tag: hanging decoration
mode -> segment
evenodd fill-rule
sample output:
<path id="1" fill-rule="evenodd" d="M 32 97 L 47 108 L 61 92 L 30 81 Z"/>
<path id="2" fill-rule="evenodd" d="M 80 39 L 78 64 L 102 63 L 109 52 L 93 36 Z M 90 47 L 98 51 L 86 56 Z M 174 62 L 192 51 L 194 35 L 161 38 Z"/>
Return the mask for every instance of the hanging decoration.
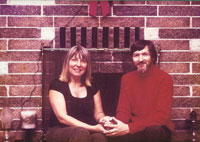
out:
<path id="1" fill-rule="evenodd" d="M 102 9 L 102 14 L 103 16 L 107 16 L 110 12 L 110 9 L 108 1 L 100 1 L 101 11 Z M 90 7 L 89 14 L 92 16 L 96 17 L 97 13 L 98 1 L 90 1 Z"/>

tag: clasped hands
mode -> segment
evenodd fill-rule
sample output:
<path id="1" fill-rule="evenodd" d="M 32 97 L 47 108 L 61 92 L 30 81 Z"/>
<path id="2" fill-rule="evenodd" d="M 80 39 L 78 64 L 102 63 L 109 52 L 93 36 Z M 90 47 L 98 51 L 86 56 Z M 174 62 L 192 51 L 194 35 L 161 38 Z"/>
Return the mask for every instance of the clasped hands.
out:
<path id="1" fill-rule="evenodd" d="M 104 131 L 104 134 L 107 136 L 119 136 L 128 134 L 130 131 L 129 132 L 129 128 L 128 124 L 126 124 L 119 120 L 114 117 L 106 116 L 102 118 L 101 118 L 99 122 L 104 128 L 107 131 Z"/>

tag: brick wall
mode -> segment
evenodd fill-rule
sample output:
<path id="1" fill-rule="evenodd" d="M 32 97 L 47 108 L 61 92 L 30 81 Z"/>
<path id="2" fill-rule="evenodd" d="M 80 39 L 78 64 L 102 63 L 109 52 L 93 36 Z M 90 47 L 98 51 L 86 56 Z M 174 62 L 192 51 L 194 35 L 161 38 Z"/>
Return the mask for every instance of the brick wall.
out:
<path id="1" fill-rule="evenodd" d="M 50 0 L 38 0 L 33 5 L 33 1 L 19 2 L 15 0 L 0 0 L 0 112 L 5 104 L 6 97 L 7 97 L 8 105 L 11 109 L 13 113 L 13 133 L 17 128 L 19 123 L 21 106 L 24 101 L 27 100 L 30 94 L 32 95 L 30 101 L 24 104 L 24 110 L 37 110 L 38 124 L 37 133 L 41 130 L 42 89 L 42 69 L 41 54 L 40 50 L 42 46 L 51 46 L 51 48 L 59 48 L 58 30 L 60 26 L 79 27 L 140 27 L 141 31 L 141 38 L 152 40 L 158 48 L 158 45 L 161 49 L 160 64 L 160 68 L 171 74 L 174 80 L 174 102 L 172 116 L 173 120 L 177 122 L 176 125 L 177 129 L 184 129 L 183 120 L 189 117 L 189 113 L 194 110 L 200 114 L 200 26 L 200 2 L 196 1 L 162 1 L 114 2 L 110 9 L 111 13 L 108 17 L 102 17 L 100 6 L 98 9 L 98 17 L 93 17 L 89 16 L 89 2 L 72 2 L 61 0 L 56 1 Z M 106 52 L 108 60 L 102 60 L 100 64 L 94 68 L 94 70 L 102 68 L 102 73 L 104 68 L 109 66 L 109 73 L 113 69 L 120 68 L 122 64 L 119 59 L 126 53 L 114 52 Z M 18 134 L 20 137 L 20 130 Z M 197 118 L 200 119 L 200 115 Z"/>

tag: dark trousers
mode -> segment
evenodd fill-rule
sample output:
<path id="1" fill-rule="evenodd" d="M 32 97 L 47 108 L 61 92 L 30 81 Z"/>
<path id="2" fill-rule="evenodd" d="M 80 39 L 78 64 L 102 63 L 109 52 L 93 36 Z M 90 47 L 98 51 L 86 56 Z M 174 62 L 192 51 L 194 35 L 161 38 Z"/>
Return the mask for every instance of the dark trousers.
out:
<path id="1" fill-rule="evenodd" d="M 107 142 L 107 140 L 105 136 L 101 133 L 94 132 L 90 132 L 87 130 L 83 128 L 79 127 L 52 127 L 54 128 L 49 128 L 46 135 L 47 142 Z"/>
<path id="2" fill-rule="evenodd" d="M 142 131 L 135 133 L 131 135 L 131 134 L 123 136 L 111 137 L 107 138 L 109 139 L 109 142 L 170 142 L 171 140 L 171 132 L 167 127 L 163 126 L 152 126 L 148 127 Z"/>

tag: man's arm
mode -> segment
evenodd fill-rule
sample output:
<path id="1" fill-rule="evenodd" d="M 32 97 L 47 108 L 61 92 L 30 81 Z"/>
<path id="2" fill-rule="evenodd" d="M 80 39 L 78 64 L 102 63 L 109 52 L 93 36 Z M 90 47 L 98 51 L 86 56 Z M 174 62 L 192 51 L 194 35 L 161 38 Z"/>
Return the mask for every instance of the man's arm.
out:
<path id="1" fill-rule="evenodd" d="M 116 115 L 116 118 L 120 120 L 125 123 L 128 123 L 130 121 L 131 117 L 131 110 L 130 101 L 127 95 L 126 90 L 127 85 L 125 84 L 127 83 L 125 77 L 127 76 L 123 76 L 122 78 L 120 90 L 120 94 L 118 104 Z"/>
<path id="2" fill-rule="evenodd" d="M 129 127 L 128 124 L 129 120 L 130 122 L 131 116 L 131 109 L 130 105 L 129 100 L 126 94 L 126 86 L 127 88 L 125 76 L 123 76 L 122 79 L 121 83 L 120 94 L 117 110 L 117 116 L 116 114 L 117 119 L 113 117 L 113 119 L 114 123 L 107 123 L 103 126 L 110 128 L 108 127 L 112 128 L 105 133 L 108 136 L 118 136 L 125 135 L 129 133 L 130 133 Z M 121 120 L 118 120 L 119 119 Z M 107 124 L 109 125 L 106 125 Z"/>

